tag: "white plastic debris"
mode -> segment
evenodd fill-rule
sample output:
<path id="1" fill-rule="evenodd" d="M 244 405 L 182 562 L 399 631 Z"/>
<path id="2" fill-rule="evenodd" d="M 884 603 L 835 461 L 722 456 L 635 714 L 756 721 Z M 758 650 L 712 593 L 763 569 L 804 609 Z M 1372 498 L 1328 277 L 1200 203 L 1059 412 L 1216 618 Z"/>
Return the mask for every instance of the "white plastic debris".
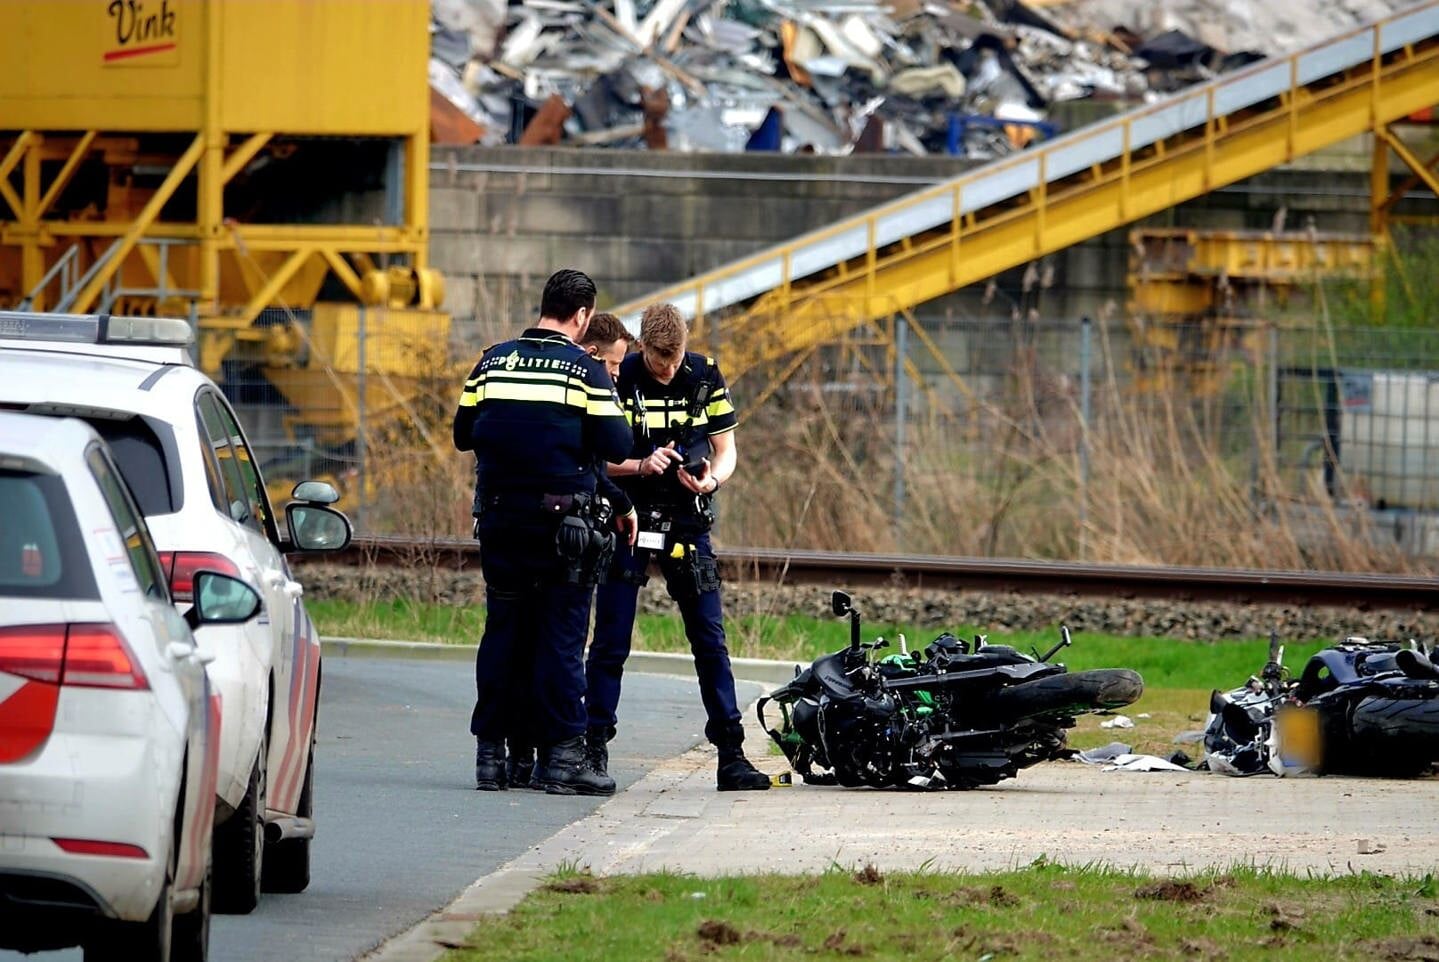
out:
<path id="1" fill-rule="evenodd" d="M 1131 729 L 1135 727 L 1134 721 L 1124 715 L 1116 715 L 1116 716 L 1100 724 L 1101 729 Z"/>
<path id="2" fill-rule="evenodd" d="M 1140 755 L 1128 754 L 1115 758 L 1114 763 L 1104 767 L 1101 771 L 1144 772 L 1162 771 L 1169 772 L 1188 772 L 1188 769 L 1167 760 L 1151 755 Z"/>

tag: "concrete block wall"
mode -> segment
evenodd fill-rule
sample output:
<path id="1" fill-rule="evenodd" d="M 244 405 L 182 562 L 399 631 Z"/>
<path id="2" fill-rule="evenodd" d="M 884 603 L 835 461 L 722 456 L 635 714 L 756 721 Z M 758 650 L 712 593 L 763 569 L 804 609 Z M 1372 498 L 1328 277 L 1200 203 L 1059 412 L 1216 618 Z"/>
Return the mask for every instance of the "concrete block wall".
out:
<path id="1" fill-rule="evenodd" d="M 601 306 L 620 303 L 963 171 L 968 164 L 951 158 L 915 158 L 883 155 L 842 158 L 772 155 L 677 154 L 562 148 L 435 148 L 431 166 L 431 263 L 447 276 L 447 305 L 461 330 L 482 338 L 515 329 L 533 316 L 544 279 L 562 265 L 587 271 L 599 284 Z M 1361 232 L 1367 229 L 1368 203 L 1367 145 L 1355 141 L 1336 150 L 1327 165 L 1322 158 L 1275 170 L 1150 218 L 1149 225 L 1224 229 L 1270 229 L 1283 208 L 1285 227 Z M 1050 257 L 1053 284 L 1038 295 L 1038 308 L 1046 317 L 1073 317 L 1124 304 L 1129 231 L 1122 228 Z M 929 318 L 1003 316 L 1035 299 L 1024 295 L 1021 269 L 924 307 L 920 314 Z M 1416 208 L 1434 214 L 1432 201 Z"/>

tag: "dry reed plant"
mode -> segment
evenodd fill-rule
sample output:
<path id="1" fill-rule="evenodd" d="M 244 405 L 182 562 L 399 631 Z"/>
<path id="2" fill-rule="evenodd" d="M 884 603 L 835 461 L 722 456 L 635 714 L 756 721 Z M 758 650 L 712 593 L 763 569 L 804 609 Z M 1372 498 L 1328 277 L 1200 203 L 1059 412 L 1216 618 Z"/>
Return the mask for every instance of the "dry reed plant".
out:
<path id="1" fill-rule="evenodd" d="M 1017 350 L 1008 371 L 993 390 L 965 410 L 930 410 L 910 424 L 902 456 L 895 450 L 893 416 L 878 397 L 871 403 L 833 400 L 868 396 L 859 391 L 820 391 L 798 379 L 766 410 L 752 415 L 740 432 L 741 469 L 727 488 L 719 533 L 728 544 L 850 551 L 899 551 L 948 555 L 1074 559 L 1105 563 L 1424 573 L 1433 563 L 1408 557 L 1377 535 L 1366 511 L 1347 509 L 1325 493 L 1317 471 L 1294 476 L 1265 444 L 1273 416 L 1254 362 L 1236 365 L 1222 392 L 1194 392 L 1182 379 L 1135 388 L 1132 349 L 1118 350 L 1102 335 L 1096 357 L 1089 429 L 1082 424 L 1076 378 L 1038 364 L 1032 352 Z M 902 512 L 894 510 L 895 457 L 904 460 L 905 492 Z M 1087 479 L 1079 467 L 1082 442 L 1089 448 Z"/>
<path id="2" fill-rule="evenodd" d="M 994 337 L 986 346 L 986 375 L 967 396 L 927 388 L 916 401 L 902 453 L 896 449 L 893 403 L 889 388 L 820 358 L 798 372 L 758 410 L 747 412 L 737 438 L 741 467 L 721 498 L 717 540 L 729 545 L 1076 560 L 1107 563 L 1426 573 L 1434 562 L 1407 557 L 1377 533 L 1368 513 L 1328 496 L 1318 469 L 1300 471 L 1282 462 L 1270 441 L 1274 420 L 1265 371 L 1274 359 L 1241 351 L 1217 360 L 1220 373 L 1199 388 L 1182 376 L 1139 378 L 1135 372 L 1161 370 L 1166 359 L 1145 356 L 1129 341 L 1112 342 L 1108 323 L 1097 323 L 1088 427 L 1082 422 L 1080 390 L 1072 353 L 1049 362 L 1026 336 Z M 473 459 L 452 450 L 449 426 L 460 383 L 481 348 L 473 335 L 420 387 L 407 414 L 373 428 L 368 448 L 374 498 L 365 513 L 366 531 L 432 538 L 468 536 Z M 1294 337 L 1323 365 L 1334 353 L 1323 326 Z M 896 458 L 903 460 L 904 501 L 896 512 Z M 748 375 L 735 386 L 741 408 L 756 379 Z M 1339 470 L 1339 492 L 1350 489 Z"/>

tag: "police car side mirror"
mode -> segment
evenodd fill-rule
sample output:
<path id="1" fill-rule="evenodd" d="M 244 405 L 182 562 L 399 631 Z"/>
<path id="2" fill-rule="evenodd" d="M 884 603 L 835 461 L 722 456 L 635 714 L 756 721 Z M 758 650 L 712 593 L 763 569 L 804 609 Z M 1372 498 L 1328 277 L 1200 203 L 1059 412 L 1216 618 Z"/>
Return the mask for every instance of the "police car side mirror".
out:
<path id="1" fill-rule="evenodd" d="M 291 546 L 298 551 L 337 551 L 349 546 L 353 535 L 351 524 L 343 514 L 335 510 L 321 505 L 292 503 L 285 508 Z"/>
<path id="2" fill-rule="evenodd" d="M 307 480 L 296 485 L 292 492 L 292 496 L 295 500 L 317 504 L 335 504 L 339 499 L 339 494 L 331 484 L 321 481 Z"/>
<path id="3" fill-rule="evenodd" d="M 210 624 L 243 624 L 257 617 L 262 609 L 262 602 L 257 592 L 243 581 L 218 572 L 201 570 L 195 573 L 193 582 L 194 602 L 183 618 L 193 631 Z"/>

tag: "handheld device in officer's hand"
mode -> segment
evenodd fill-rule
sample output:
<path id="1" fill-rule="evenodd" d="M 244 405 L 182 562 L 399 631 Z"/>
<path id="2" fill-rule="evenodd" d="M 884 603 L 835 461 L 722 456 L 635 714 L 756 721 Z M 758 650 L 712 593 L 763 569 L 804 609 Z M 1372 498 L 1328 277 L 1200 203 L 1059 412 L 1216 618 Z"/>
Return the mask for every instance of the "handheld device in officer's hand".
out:
<path id="1" fill-rule="evenodd" d="M 699 477 L 706 469 L 706 461 L 712 456 L 712 446 L 707 435 L 702 434 L 686 443 L 676 443 L 675 450 L 682 457 L 675 464 L 693 476 Z"/>
<path id="2" fill-rule="evenodd" d="M 707 409 L 715 385 L 707 378 L 700 385 L 687 410 L 688 420 L 688 428 L 675 444 L 675 449 L 680 455 L 679 466 L 692 475 L 698 476 L 705 470 L 705 460 L 711 457 L 712 447 L 707 425 L 696 425 L 697 420 Z"/>

